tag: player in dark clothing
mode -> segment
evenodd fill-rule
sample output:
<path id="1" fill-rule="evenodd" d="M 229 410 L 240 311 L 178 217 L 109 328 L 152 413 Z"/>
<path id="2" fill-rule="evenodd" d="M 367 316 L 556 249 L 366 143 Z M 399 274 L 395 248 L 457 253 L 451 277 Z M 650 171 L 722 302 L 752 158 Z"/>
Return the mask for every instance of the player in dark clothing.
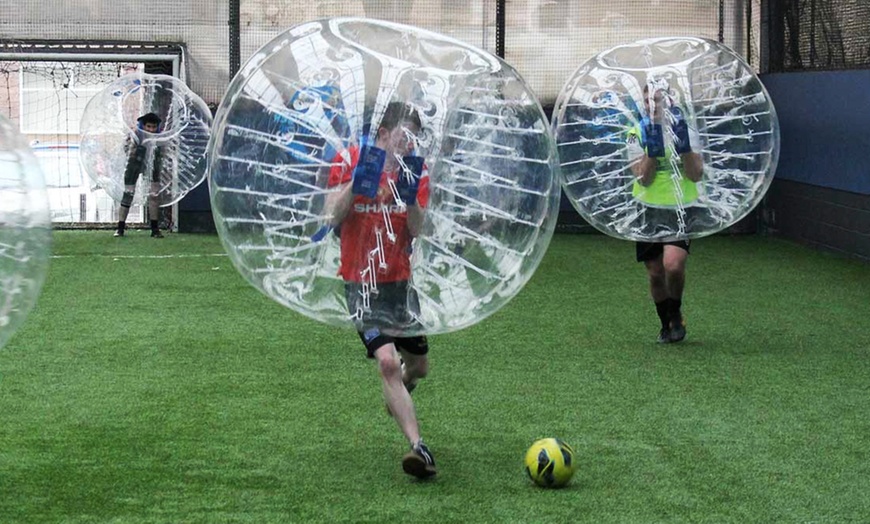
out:
<path id="1" fill-rule="evenodd" d="M 139 175 L 147 172 L 150 167 L 152 194 L 156 192 L 159 181 L 160 166 L 162 158 L 160 148 L 142 144 L 142 136 L 146 133 L 153 134 L 158 132 L 161 120 L 155 113 L 148 113 L 137 119 L 138 127 L 135 139 L 129 141 L 129 154 L 124 177 L 124 191 L 120 205 L 118 226 L 113 236 L 120 237 L 125 236 L 126 222 L 133 201 L 135 188 Z M 152 238 L 164 238 L 158 226 L 159 206 L 157 197 L 153 194 L 148 198 L 151 233 Z"/>

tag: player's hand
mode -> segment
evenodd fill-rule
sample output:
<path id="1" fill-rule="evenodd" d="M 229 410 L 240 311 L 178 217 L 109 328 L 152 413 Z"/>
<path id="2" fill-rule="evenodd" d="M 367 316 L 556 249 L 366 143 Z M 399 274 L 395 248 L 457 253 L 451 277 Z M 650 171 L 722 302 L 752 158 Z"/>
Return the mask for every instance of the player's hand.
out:
<path id="1" fill-rule="evenodd" d="M 354 169 L 352 177 L 352 193 L 355 195 L 361 195 L 370 198 L 374 198 L 378 190 L 386 156 L 386 152 L 382 149 L 372 146 L 366 145 L 361 148 L 358 162 Z"/>
<path id="2" fill-rule="evenodd" d="M 396 183 L 396 189 L 401 199 L 408 207 L 416 204 L 418 189 L 423 170 L 424 158 L 417 156 L 405 156 L 402 161 L 404 165 L 400 171 Z"/>
<path id="3" fill-rule="evenodd" d="M 674 143 L 675 149 L 678 154 L 688 153 L 692 151 L 689 136 L 687 123 L 681 110 L 678 107 L 674 106 L 669 108 L 672 118 L 671 129 L 674 135 Z"/>
<path id="4" fill-rule="evenodd" d="M 647 156 L 652 158 L 665 157 L 664 139 L 661 124 L 655 123 L 645 118 L 642 124 L 643 140 L 646 150 Z"/>

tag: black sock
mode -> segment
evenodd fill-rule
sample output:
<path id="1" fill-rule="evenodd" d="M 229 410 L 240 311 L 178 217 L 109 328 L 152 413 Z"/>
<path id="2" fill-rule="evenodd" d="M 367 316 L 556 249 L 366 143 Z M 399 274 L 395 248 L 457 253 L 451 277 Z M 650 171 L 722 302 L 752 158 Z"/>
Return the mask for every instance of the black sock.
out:
<path id="1" fill-rule="evenodd" d="M 150 222 L 150 226 L 152 231 L 158 231 L 159 229 L 157 220 L 151 220 Z"/>
<path id="2" fill-rule="evenodd" d="M 681 299 L 676 299 L 670 298 L 670 318 L 674 321 L 672 322 L 678 323 L 682 321 L 681 306 L 682 302 Z"/>
<path id="3" fill-rule="evenodd" d="M 124 231 L 125 229 L 125 221 L 119 221 L 118 224 L 117 229 L 120 231 Z"/>
<path id="4" fill-rule="evenodd" d="M 668 298 L 660 302 L 656 302 L 655 305 L 657 313 L 661 321 L 662 327 L 665 328 L 669 327 L 670 316 L 671 312 L 671 305 L 672 299 Z"/>

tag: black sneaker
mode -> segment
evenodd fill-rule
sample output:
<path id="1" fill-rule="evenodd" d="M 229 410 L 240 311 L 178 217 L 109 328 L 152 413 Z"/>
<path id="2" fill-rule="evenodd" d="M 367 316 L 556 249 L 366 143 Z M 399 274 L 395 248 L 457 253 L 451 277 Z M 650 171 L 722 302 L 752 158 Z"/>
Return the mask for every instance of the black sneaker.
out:
<path id="1" fill-rule="evenodd" d="M 154 238 L 164 238 L 164 236 L 161 232 L 160 230 L 152 230 L 151 233 L 151 237 Z"/>
<path id="2" fill-rule="evenodd" d="M 428 448 L 421 439 L 418 443 L 412 446 L 411 450 L 403 457 L 402 462 L 403 469 L 406 474 L 422 479 L 433 477 L 436 473 L 434 458 Z"/>
<path id="3" fill-rule="evenodd" d="M 670 342 L 676 343 L 681 341 L 686 337 L 685 321 L 681 316 L 677 321 L 671 323 L 670 332 Z"/>
<path id="4" fill-rule="evenodd" d="M 116 237 L 121 237 L 125 236 L 125 234 L 124 230 L 119 229 L 115 231 L 113 236 Z"/>
<path id="5" fill-rule="evenodd" d="M 671 343 L 671 330 L 667 327 L 662 327 L 659 334 L 657 339 L 657 343 L 662 344 Z"/>

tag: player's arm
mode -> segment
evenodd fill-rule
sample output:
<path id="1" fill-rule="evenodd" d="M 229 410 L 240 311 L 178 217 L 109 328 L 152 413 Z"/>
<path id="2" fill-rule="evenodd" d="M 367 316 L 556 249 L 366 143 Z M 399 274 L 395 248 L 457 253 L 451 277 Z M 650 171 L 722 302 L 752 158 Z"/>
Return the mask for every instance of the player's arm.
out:
<path id="1" fill-rule="evenodd" d="M 338 227 L 347 215 L 351 207 L 353 199 L 352 183 L 349 181 L 337 185 L 334 190 L 327 195 L 325 210 L 325 214 L 330 217 L 329 225 L 333 227 Z"/>
<path id="2" fill-rule="evenodd" d="M 649 186 L 653 181 L 655 176 L 657 165 L 657 160 L 648 156 L 645 152 L 640 160 L 632 164 L 631 167 L 633 173 L 640 185 L 645 186 Z"/>
<path id="3" fill-rule="evenodd" d="M 703 174 L 703 159 L 701 155 L 695 152 L 691 151 L 680 155 L 683 166 L 684 176 L 693 182 L 700 182 Z"/>
<path id="4" fill-rule="evenodd" d="M 629 157 L 638 159 L 631 164 L 631 170 L 640 185 L 649 186 L 653 181 L 657 170 L 658 158 L 664 156 L 664 144 L 660 125 L 646 120 L 642 123 L 643 129 L 642 137 L 635 132 L 630 134 L 628 138 Z"/>
<path id="5" fill-rule="evenodd" d="M 329 218 L 327 225 L 323 227 L 318 236 L 324 236 L 331 228 L 336 227 L 343 221 L 351 207 L 353 198 L 352 191 L 352 180 L 351 175 L 356 159 L 348 150 L 344 152 L 350 156 L 336 155 L 329 170 L 327 185 L 330 190 L 327 194 L 323 210 L 323 214 Z"/>
<path id="6" fill-rule="evenodd" d="M 331 216 L 330 225 L 334 227 L 339 225 L 344 220 L 351 208 L 355 194 L 369 198 L 375 198 L 378 189 L 385 158 L 385 152 L 381 149 L 371 146 L 365 146 L 359 151 L 358 156 L 351 152 L 350 163 L 346 160 L 334 167 L 330 174 L 329 186 L 338 188 L 327 196 L 326 207 L 326 215 Z"/>
<path id="7" fill-rule="evenodd" d="M 407 225 L 409 233 L 412 237 L 418 236 L 423 225 L 425 208 L 428 201 L 428 179 L 424 159 L 414 155 L 409 155 L 402 158 L 402 169 L 396 182 L 396 189 L 402 202 L 407 206 Z"/>
<path id="8" fill-rule="evenodd" d="M 328 219 L 310 238 L 315 243 L 323 241 L 333 229 L 338 227 L 344 219 L 348 212 L 352 203 L 352 196 L 350 192 L 351 181 L 335 184 L 332 177 L 335 173 L 330 171 L 329 187 L 333 190 L 326 194 L 326 199 L 324 204 L 323 213 Z"/>
<path id="9" fill-rule="evenodd" d="M 684 176 L 693 182 L 699 182 L 703 174 L 703 160 L 702 156 L 693 150 L 688 125 L 684 117 L 682 111 L 675 106 L 670 108 L 671 116 L 671 130 L 673 133 L 675 150 L 680 156 L 682 163 Z"/>

